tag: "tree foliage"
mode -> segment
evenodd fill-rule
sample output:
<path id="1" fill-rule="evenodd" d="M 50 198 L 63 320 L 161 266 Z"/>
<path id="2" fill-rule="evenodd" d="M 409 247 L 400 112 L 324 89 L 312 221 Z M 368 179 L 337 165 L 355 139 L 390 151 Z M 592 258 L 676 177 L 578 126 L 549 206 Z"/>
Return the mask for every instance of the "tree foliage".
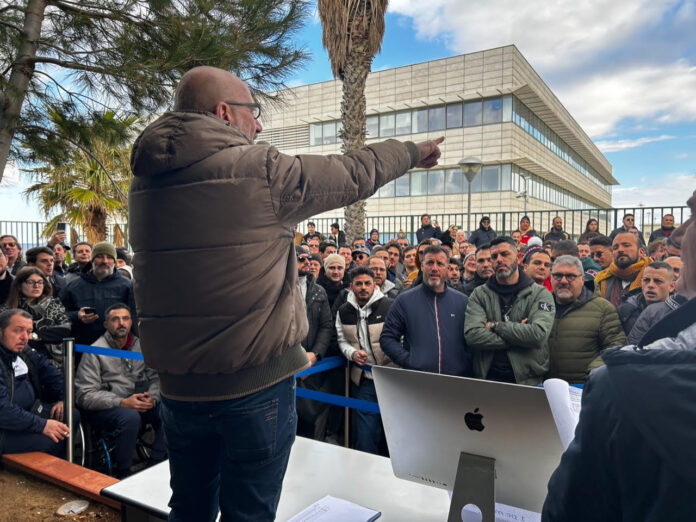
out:
<path id="1" fill-rule="evenodd" d="M 42 166 L 27 170 L 36 182 L 25 191 L 26 197 L 35 197 L 46 217 L 55 213 L 44 231 L 50 234 L 58 222 L 66 222 L 76 228 L 84 230 L 90 243 L 106 240 L 107 221 L 124 221 L 127 217 L 127 194 L 132 178 L 129 162 L 131 149 L 130 145 L 139 126 L 135 117 L 117 117 L 114 113 L 94 114 L 77 121 L 66 119 L 64 114 L 55 111 L 49 114 L 55 130 L 50 132 L 46 147 L 33 150 L 32 155 Z"/>
<path id="2" fill-rule="evenodd" d="M 80 114 L 124 110 L 139 115 L 160 110 L 170 103 L 173 87 L 182 74 L 194 66 L 213 65 L 236 73 L 257 92 L 277 90 L 283 86 L 283 81 L 306 57 L 305 52 L 293 43 L 292 36 L 300 28 L 307 11 L 307 0 L 0 0 L 0 181 L 9 154 L 20 160 L 31 159 L 31 151 L 42 140 L 50 141 L 50 133 L 41 133 L 42 129 L 52 129 L 53 122 L 47 115 L 58 109 L 68 119 L 79 119 Z"/>

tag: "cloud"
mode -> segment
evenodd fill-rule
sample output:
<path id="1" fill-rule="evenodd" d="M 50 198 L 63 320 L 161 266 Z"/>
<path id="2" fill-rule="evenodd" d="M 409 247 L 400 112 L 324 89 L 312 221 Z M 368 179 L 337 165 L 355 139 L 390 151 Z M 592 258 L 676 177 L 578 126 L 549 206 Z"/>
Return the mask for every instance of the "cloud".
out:
<path id="1" fill-rule="evenodd" d="M 661 136 L 653 137 L 646 137 L 634 139 L 623 139 L 611 141 L 608 140 L 604 141 L 596 141 L 595 144 L 603 153 L 622 151 L 639 147 L 649 143 L 657 142 L 674 139 L 674 136 L 666 135 Z"/>
<path id="2" fill-rule="evenodd" d="M 673 63 L 664 65 L 649 65 L 623 68 L 611 73 L 599 73 L 582 81 L 562 86 L 557 89 L 557 94 L 566 107 L 590 136 L 600 136 L 612 131 L 620 121 L 628 118 L 639 119 L 650 119 L 662 124 L 666 124 L 687 121 L 696 121 L 696 99 L 693 95 L 696 90 L 696 67 L 684 60 L 679 60 Z"/>
<path id="3" fill-rule="evenodd" d="M 571 0 L 529 0 L 522 2 L 515 0 L 473 0 L 463 4 L 461 0 L 391 0 L 388 11 L 412 18 L 419 38 L 430 39 L 444 36 L 452 50 L 463 53 L 515 43 L 535 67 L 544 70 L 571 67 L 577 62 L 612 48 L 640 34 L 645 27 L 657 24 L 675 8 L 681 4 L 680 0 L 597 0 L 590 2 Z M 691 12 L 687 9 L 679 12 L 681 19 L 690 20 Z"/>
<path id="4" fill-rule="evenodd" d="M 613 189 L 612 203 L 614 207 L 635 207 L 642 203 L 645 206 L 684 206 L 688 198 L 696 188 L 696 174 L 669 174 L 655 179 L 653 183 L 644 186 L 622 187 Z"/>

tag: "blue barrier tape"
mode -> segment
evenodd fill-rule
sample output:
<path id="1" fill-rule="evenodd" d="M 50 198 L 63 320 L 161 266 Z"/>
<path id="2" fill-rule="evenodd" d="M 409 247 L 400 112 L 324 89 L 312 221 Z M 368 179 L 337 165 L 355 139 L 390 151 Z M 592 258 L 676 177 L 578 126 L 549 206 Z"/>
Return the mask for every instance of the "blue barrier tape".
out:
<path id="1" fill-rule="evenodd" d="M 296 374 L 296 377 L 304 377 L 339 367 L 345 367 L 345 358 L 338 356 L 333 356 L 331 357 L 325 358 L 316 363 L 315 365 L 300 372 Z"/>
<path id="2" fill-rule="evenodd" d="M 358 410 L 365 411 L 371 413 L 380 414 L 378 403 L 340 396 L 299 387 L 296 387 L 296 393 L 297 397 L 305 398 L 317 401 Z"/>
<path id="3" fill-rule="evenodd" d="M 144 360 L 142 353 L 138 352 L 133 352 L 125 350 L 119 350 L 115 349 L 84 345 L 75 345 L 75 351 L 78 352 L 113 357 L 136 360 Z"/>

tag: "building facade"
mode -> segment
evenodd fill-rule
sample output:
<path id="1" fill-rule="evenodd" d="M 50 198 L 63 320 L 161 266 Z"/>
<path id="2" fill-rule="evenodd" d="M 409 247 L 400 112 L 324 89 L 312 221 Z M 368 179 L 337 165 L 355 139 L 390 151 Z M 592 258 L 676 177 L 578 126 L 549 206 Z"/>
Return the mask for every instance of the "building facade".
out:
<path id="1" fill-rule="evenodd" d="M 479 157 L 485 165 L 472 184 L 472 214 L 522 210 L 526 202 L 528 211 L 556 209 L 591 209 L 611 207 L 612 185 L 616 184 L 611 165 L 514 45 L 499 48 L 371 73 L 366 86 L 367 118 L 367 144 L 393 137 L 403 140 L 421 141 L 445 135 L 440 165 L 428 171 L 415 170 L 382 188 L 367 204 L 367 216 L 419 215 L 423 213 L 450 214 L 466 212 L 468 184 L 456 164 L 460 159 L 471 156 Z M 262 138 L 288 154 L 327 154 L 340 152 L 340 107 L 343 86 L 340 81 L 330 81 L 289 89 L 283 92 L 284 104 L 264 111 Z M 343 217 L 342 208 L 321 217 Z"/>

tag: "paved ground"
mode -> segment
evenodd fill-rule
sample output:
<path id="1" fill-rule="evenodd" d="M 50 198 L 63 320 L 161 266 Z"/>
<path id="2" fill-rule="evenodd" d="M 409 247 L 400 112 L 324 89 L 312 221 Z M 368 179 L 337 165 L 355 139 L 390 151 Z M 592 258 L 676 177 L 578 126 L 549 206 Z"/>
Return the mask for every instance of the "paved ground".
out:
<path id="1" fill-rule="evenodd" d="M 82 498 L 73 493 L 19 472 L 0 466 L 0 521 L 4 522 L 29 521 L 68 521 L 68 520 L 117 522 L 121 520 L 119 511 L 90 500 L 90 504 L 86 511 L 74 517 L 61 516 L 56 514 L 57 509 L 67 502 Z"/>

